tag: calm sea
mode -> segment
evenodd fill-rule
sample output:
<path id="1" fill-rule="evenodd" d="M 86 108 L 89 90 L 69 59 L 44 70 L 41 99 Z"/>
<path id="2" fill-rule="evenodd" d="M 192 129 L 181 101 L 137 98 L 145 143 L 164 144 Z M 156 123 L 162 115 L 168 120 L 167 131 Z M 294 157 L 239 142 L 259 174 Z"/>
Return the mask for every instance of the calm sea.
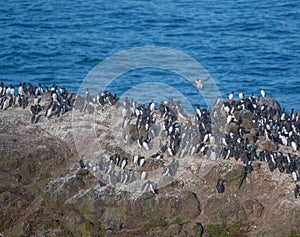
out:
<path id="1" fill-rule="evenodd" d="M 151 46 L 164 47 L 179 51 L 198 61 L 209 73 L 216 83 L 224 99 L 232 90 L 237 94 L 243 91 L 247 97 L 253 92 L 258 96 L 260 87 L 266 90 L 267 96 L 277 99 L 288 112 L 292 107 L 300 112 L 300 1 L 291 0 L 283 1 L 260 0 L 244 1 L 236 0 L 230 1 L 137 1 L 129 0 L 125 1 L 57 0 L 50 1 L 8 0 L 0 5 L 0 81 L 15 85 L 24 81 L 50 86 L 54 83 L 65 87 L 70 91 L 76 92 L 87 74 L 101 61 L 121 51 L 136 47 Z M 148 68 L 129 71 L 118 78 L 108 87 L 114 93 L 123 94 L 139 83 L 154 82 L 163 82 L 177 89 L 195 105 L 203 102 L 195 88 L 187 83 L 181 76 L 169 71 L 156 68 Z"/>

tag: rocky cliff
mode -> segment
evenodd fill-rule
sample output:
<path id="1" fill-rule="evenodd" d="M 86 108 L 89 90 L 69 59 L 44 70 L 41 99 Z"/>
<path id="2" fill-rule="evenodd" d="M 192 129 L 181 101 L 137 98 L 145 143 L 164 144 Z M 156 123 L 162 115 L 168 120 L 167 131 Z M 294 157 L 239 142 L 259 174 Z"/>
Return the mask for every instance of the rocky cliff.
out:
<path id="1" fill-rule="evenodd" d="M 3 236 L 262 236 L 298 236 L 300 229 L 300 199 L 294 196 L 295 182 L 290 174 L 277 170 L 271 171 L 267 162 L 257 161 L 252 162 L 253 170 L 245 176 L 245 165 L 241 160 L 231 159 L 212 159 L 207 155 L 194 155 L 176 159 L 165 152 L 163 161 L 149 158 L 159 147 L 159 140 L 153 138 L 149 149 L 139 148 L 134 138 L 136 131 L 128 126 L 127 134 L 131 135 L 133 141 L 125 145 L 122 142 L 124 134 L 123 127 L 122 107 L 106 106 L 91 114 L 77 111 L 48 119 L 42 116 L 37 124 L 32 124 L 29 109 L 13 108 L 0 112 L 0 131 L 0 200 L 1 204 L 0 229 Z M 107 180 L 106 172 L 110 156 L 117 152 L 129 158 L 125 169 L 113 168 L 120 181 Z M 158 174 L 164 171 L 165 164 L 169 164 L 169 169 L 174 171 L 174 175 L 159 176 L 157 190 L 143 188 L 144 181 L 139 177 L 143 171 L 147 172 L 148 180 L 155 180 Z M 129 156 L 135 152 L 147 158 L 144 167 L 137 166 Z M 219 193 L 216 188 L 216 184 L 219 179 L 225 180 L 225 192 Z M 273 149 L 274 144 L 261 138 L 262 149 Z M 245 115 L 244 122 L 249 129 L 256 128 Z M 78 162 L 80 158 L 84 160 L 86 168 L 81 168 Z M 236 128 L 232 125 L 226 127 L 228 133 Z M 128 181 L 130 175 L 134 176 L 135 182 Z M 289 151 L 290 147 L 280 147 Z"/>

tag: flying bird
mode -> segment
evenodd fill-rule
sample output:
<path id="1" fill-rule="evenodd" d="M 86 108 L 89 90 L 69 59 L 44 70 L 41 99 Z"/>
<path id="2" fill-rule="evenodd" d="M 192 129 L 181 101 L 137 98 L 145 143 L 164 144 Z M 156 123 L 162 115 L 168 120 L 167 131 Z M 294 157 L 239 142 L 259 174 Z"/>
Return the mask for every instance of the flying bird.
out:
<path id="1" fill-rule="evenodd" d="M 210 76 L 208 77 L 207 78 L 202 80 L 198 79 L 193 82 L 200 91 L 203 87 L 203 83 L 209 80 L 210 78 Z"/>

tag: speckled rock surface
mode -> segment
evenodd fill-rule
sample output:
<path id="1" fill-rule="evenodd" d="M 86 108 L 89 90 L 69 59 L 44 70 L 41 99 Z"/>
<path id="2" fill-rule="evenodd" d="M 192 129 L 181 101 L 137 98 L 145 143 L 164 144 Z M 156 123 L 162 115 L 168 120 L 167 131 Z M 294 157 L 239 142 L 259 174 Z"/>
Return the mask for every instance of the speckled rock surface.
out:
<path id="1" fill-rule="evenodd" d="M 300 231 L 300 199 L 293 198 L 295 183 L 289 174 L 281 173 L 277 170 L 271 173 L 266 162 L 255 161 L 253 165 L 255 169 L 244 181 L 244 170 L 242 162 L 233 159 L 213 161 L 204 156 L 185 157 L 179 160 L 180 164 L 174 177 L 167 180 L 159 180 L 164 184 L 159 187 L 157 195 L 150 192 L 136 193 L 134 187 L 130 189 L 107 185 L 100 187 L 98 181 L 100 177 L 99 173 L 80 168 L 78 162 L 82 153 L 95 158 L 89 160 L 91 167 L 95 160 L 111 153 L 112 149 L 117 149 L 125 154 L 140 150 L 136 143 L 122 146 L 122 132 L 118 127 L 122 126 L 122 119 L 116 116 L 121 111 L 112 107 L 108 107 L 99 111 L 97 116 L 84 114 L 73 117 L 71 113 L 49 120 L 43 117 L 38 124 L 30 124 L 30 111 L 15 108 L 0 112 L 0 202 L 1 206 L 0 231 L 6 236 L 61 236 L 65 235 L 76 236 L 212 236 L 212 232 L 219 228 L 234 230 L 235 236 L 288 236 L 292 230 Z M 135 176 L 145 170 L 155 177 L 155 172 L 151 169 L 162 170 L 161 164 L 149 160 L 143 168 L 136 168 Z M 225 179 L 225 193 L 216 192 L 216 183 L 219 178 Z M 272 150 L 275 144 L 262 140 L 258 143 L 261 149 Z M 245 113 L 245 128 L 255 129 L 249 114 Z M 93 127 L 94 134 L 76 132 L 74 137 L 74 129 L 78 131 L 88 127 Z M 152 147 L 157 148 L 159 140 L 152 139 Z M 166 162 L 172 163 L 172 157 L 166 156 Z M 131 160 L 127 170 L 135 168 Z M 143 155 L 150 156 L 152 152 L 142 151 Z"/>

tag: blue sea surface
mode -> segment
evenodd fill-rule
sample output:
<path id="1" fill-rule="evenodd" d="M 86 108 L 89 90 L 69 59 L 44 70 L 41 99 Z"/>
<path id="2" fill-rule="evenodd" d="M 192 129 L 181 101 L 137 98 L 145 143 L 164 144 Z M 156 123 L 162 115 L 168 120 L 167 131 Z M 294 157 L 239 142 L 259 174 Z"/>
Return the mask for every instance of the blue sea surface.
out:
<path id="1" fill-rule="evenodd" d="M 65 87 L 70 91 L 77 92 L 83 80 L 94 67 L 107 58 L 121 51 L 137 47 L 152 46 L 169 48 L 183 53 L 196 60 L 202 65 L 217 84 L 223 99 L 226 99 L 230 91 L 235 91 L 236 97 L 240 91 L 249 97 L 253 91 L 258 97 L 260 88 L 264 89 L 268 97 L 276 98 L 287 112 L 292 108 L 300 112 L 300 1 L 291 0 L 283 1 L 264 0 L 206 1 L 139 1 L 131 0 L 123 1 L 59 0 L 48 1 L 8 0 L 0 5 L 0 81 L 17 86 L 21 82 L 41 83 L 50 87 L 53 83 Z M 117 78 L 107 89 L 120 95 L 125 94 L 140 83 L 163 82 L 179 91 L 194 105 L 198 103 L 205 106 L 203 99 L 194 87 L 178 74 L 158 68 L 147 68 L 129 71 Z M 203 80 L 206 75 L 199 75 Z M 203 90 L 210 90 L 204 86 Z M 165 96 L 172 97 L 172 93 Z"/>

